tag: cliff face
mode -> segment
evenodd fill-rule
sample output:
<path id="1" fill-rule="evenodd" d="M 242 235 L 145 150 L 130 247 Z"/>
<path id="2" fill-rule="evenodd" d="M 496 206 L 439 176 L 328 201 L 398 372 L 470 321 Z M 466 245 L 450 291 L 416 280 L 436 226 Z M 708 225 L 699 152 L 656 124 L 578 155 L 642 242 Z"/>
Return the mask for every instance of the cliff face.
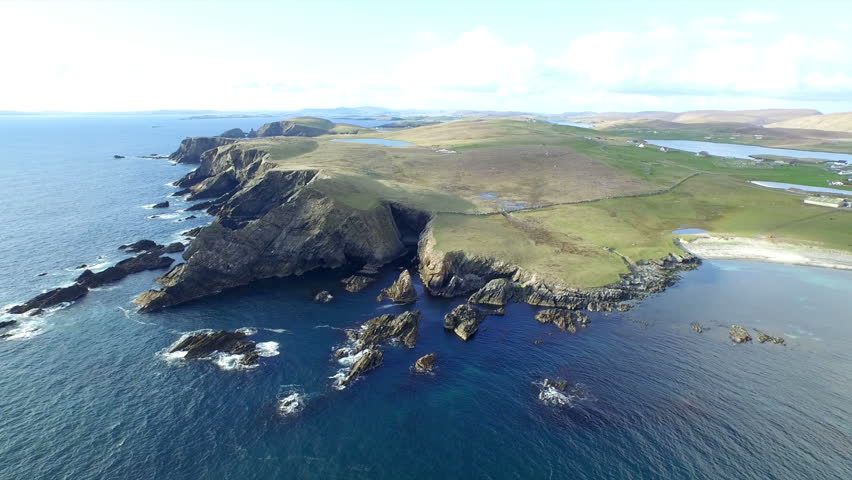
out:
<path id="1" fill-rule="evenodd" d="M 177 151 L 170 155 L 170 159 L 178 163 L 199 163 L 201 160 L 201 155 L 205 152 L 223 145 L 233 143 L 236 139 L 220 137 L 187 137 L 181 143 Z"/>
<path id="2" fill-rule="evenodd" d="M 311 170 L 289 171 L 270 170 L 263 153 L 252 151 L 242 151 L 226 145 L 206 156 L 198 170 L 187 176 L 195 189 L 225 175 L 232 179 L 234 186 L 219 197 L 219 212 L 213 224 L 201 230 L 184 253 L 185 263 L 176 267 L 158 280 L 164 288 L 143 293 L 135 300 L 142 310 L 154 310 L 209 295 L 260 279 L 296 275 L 318 268 L 335 268 L 351 263 L 383 265 L 405 251 L 391 206 L 383 204 L 368 210 L 356 210 L 311 188 L 311 183 L 322 173 Z"/>
<path id="3" fill-rule="evenodd" d="M 649 294 L 662 291 L 677 280 L 679 271 L 695 268 L 701 260 L 687 253 L 683 255 L 669 255 L 665 259 L 628 264 L 629 273 L 622 275 L 619 282 L 602 287 L 588 288 L 569 287 L 551 279 L 543 279 L 534 273 L 493 258 L 473 256 L 460 251 L 444 252 L 437 247 L 432 231 L 428 227 L 421 238 L 419 247 L 420 273 L 424 285 L 434 295 L 452 297 L 471 294 L 469 302 L 493 305 L 504 305 L 512 301 L 527 303 L 531 305 L 572 309 L 607 310 L 622 310 L 630 307 L 623 302 L 643 298 Z"/>

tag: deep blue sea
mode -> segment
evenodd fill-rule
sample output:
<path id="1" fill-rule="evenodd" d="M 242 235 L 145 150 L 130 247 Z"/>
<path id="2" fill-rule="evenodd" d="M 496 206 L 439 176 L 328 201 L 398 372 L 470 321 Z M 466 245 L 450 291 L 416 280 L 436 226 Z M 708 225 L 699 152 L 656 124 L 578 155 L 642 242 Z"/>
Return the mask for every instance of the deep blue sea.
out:
<path id="1" fill-rule="evenodd" d="M 353 327 L 378 314 L 402 310 L 377 304 L 376 293 L 399 273 L 388 267 L 382 280 L 358 295 L 339 290 L 340 272 L 322 272 L 295 279 L 266 281 L 160 313 L 136 314 L 130 299 L 151 286 L 159 271 L 134 275 L 40 319 L 26 319 L 11 340 L 0 340 L 0 479 L 414 479 L 443 478 L 530 479 L 571 478 L 852 479 L 852 272 L 719 260 L 689 273 L 674 287 L 626 313 L 591 314 L 592 324 L 574 336 L 534 321 L 534 308 L 512 304 L 504 317 L 488 317 L 479 333 L 467 344 L 442 329 L 442 316 L 461 300 L 421 299 L 415 306 L 425 314 L 416 348 L 385 346 L 385 364 L 343 391 L 333 390 L 330 378 L 340 367 L 330 353 L 346 339 L 342 328 Z M 24 301 L 42 290 L 72 281 L 80 264 L 109 264 L 124 257 L 116 246 L 145 237 L 166 243 L 210 218 L 185 221 L 180 201 L 164 212 L 144 209 L 175 191 L 168 184 L 192 168 L 135 156 L 173 151 L 184 136 L 217 134 L 230 127 L 255 128 L 269 119 L 180 120 L 181 116 L 89 116 L 0 117 L 0 306 Z M 262 358 L 259 369 L 228 371 L 211 362 L 168 360 L 161 353 L 186 331 L 251 327 L 257 342 L 276 342 L 280 355 Z M 788 345 L 730 344 L 725 326 L 735 323 L 784 336 Z M 577 387 L 566 405 L 552 406 L 539 399 L 540 381 L 561 376 Z M 302 391 L 308 404 L 299 415 L 279 415 L 278 398 Z M 417 357 L 437 351 L 439 369 L 432 375 L 415 375 L 409 369 Z M 329 305 L 314 304 L 309 293 L 318 288 L 331 289 L 337 297 Z M 695 320 L 711 328 L 699 335 L 689 327 Z"/>

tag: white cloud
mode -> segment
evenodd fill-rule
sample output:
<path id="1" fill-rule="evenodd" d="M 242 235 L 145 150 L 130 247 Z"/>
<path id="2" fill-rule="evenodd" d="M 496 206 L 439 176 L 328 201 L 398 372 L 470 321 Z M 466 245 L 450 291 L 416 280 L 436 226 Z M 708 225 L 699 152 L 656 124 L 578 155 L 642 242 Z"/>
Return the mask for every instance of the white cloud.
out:
<path id="1" fill-rule="evenodd" d="M 780 17 L 776 13 L 768 11 L 745 11 L 739 18 L 740 23 L 748 25 L 774 23 L 780 21 Z"/>

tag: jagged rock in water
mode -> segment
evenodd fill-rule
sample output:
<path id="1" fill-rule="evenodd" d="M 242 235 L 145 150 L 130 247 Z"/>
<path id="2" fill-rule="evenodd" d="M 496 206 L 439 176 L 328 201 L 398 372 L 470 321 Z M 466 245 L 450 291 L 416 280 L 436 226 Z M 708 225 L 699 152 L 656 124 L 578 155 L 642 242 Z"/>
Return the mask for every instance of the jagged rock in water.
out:
<path id="1" fill-rule="evenodd" d="M 755 329 L 758 335 L 758 342 L 762 344 L 768 341 L 775 344 L 785 344 L 785 341 L 783 337 L 773 336 L 767 334 L 761 331 Z"/>
<path id="2" fill-rule="evenodd" d="M 167 208 L 171 205 L 170 204 L 168 201 L 163 201 L 165 202 L 160 202 L 153 205 L 150 207 L 156 209 Z"/>
<path id="3" fill-rule="evenodd" d="M 379 302 L 386 298 L 387 298 L 396 303 L 406 304 L 415 302 L 417 298 L 410 272 L 407 270 L 403 270 L 398 279 L 389 287 L 382 290 L 377 299 Z"/>
<path id="4" fill-rule="evenodd" d="M 57 305 L 63 303 L 75 301 L 84 296 L 88 293 L 88 288 L 76 283 L 66 287 L 59 287 L 38 295 L 21 305 L 14 306 L 8 309 L 8 312 L 14 314 L 21 314 L 33 310 L 39 310 Z"/>
<path id="5" fill-rule="evenodd" d="M 230 331 L 222 330 L 213 332 L 201 332 L 190 335 L 178 342 L 169 349 L 170 353 L 186 351 L 184 359 L 195 359 L 207 357 L 216 352 L 238 355 L 243 355 L 241 363 L 245 365 L 253 365 L 258 363 L 259 356 L 256 351 L 256 342 L 246 340 L 246 333 L 239 331 Z"/>
<path id="6" fill-rule="evenodd" d="M 486 316 L 504 316 L 506 312 L 505 307 L 501 306 L 498 307 L 493 309 L 487 310 L 484 312 Z"/>
<path id="7" fill-rule="evenodd" d="M 0 329 L 1 329 L 8 327 L 13 326 L 18 323 L 17 322 L 16 320 L 10 320 L 6 321 L 0 321 Z"/>
<path id="8" fill-rule="evenodd" d="M 148 270 L 167 269 L 174 261 L 174 259 L 159 255 L 163 252 L 162 248 L 153 251 L 142 253 L 134 257 L 120 261 L 114 266 L 108 268 L 100 272 L 95 273 L 90 270 L 86 270 L 75 280 L 77 284 L 90 288 L 96 288 L 109 283 L 113 283 L 122 279 L 131 274 L 137 273 Z"/>
<path id="9" fill-rule="evenodd" d="M 332 301 L 333 297 L 330 292 L 326 291 L 319 291 L 314 297 L 314 301 L 318 302 L 319 303 L 328 303 Z"/>
<path id="10" fill-rule="evenodd" d="M 361 355 L 353 365 L 346 377 L 341 381 L 341 385 L 347 385 L 360 376 L 376 368 L 382 364 L 383 360 L 383 352 L 376 348 L 370 348 L 363 350 Z"/>
<path id="11" fill-rule="evenodd" d="M 398 315 L 386 314 L 369 320 L 358 330 L 348 330 L 347 334 L 359 350 L 379 345 L 393 339 L 398 340 L 410 348 L 416 344 L 419 326 L 422 316 L 419 311 L 408 311 Z"/>
<path id="12" fill-rule="evenodd" d="M 358 275 L 365 276 L 374 276 L 378 274 L 381 265 L 375 264 L 367 264 L 362 267 L 357 273 Z"/>
<path id="13" fill-rule="evenodd" d="M 515 301 L 524 296 L 522 287 L 514 282 L 504 278 L 498 278 L 490 281 L 470 296 L 468 301 L 471 303 L 501 306 L 504 306 L 511 301 Z"/>
<path id="14" fill-rule="evenodd" d="M 536 320 L 541 323 L 553 323 L 563 331 L 567 331 L 573 334 L 576 333 L 578 325 L 585 328 L 590 322 L 588 315 L 583 312 L 578 312 L 562 309 L 546 309 L 537 313 Z"/>
<path id="15" fill-rule="evenodd" d="M 729 335 L 731 339 L 735 343 L 739 344 L 741 343 L 750 342 L 752 339 L 746 329 L 742 327 L 737 325 L 733 325 L 730 329 Z"/>
<path id="16" fill-rule="evenodd" d="M 343 285 L 345 290 L 349 292 L 356 293 L 361 291 L 365 288 L 376 279 L 361 275 L 353 275 L 340 281 Z"/>
<path id="17" fill-rule="evenodd" d="M 693 322 L 692 324 L 691 322 L 691 328 L 697 333 L 703 333 L 703 332 L 706 328 L 697 322 Z"/>
<path id="18" fill-rule="evenodd" d="M 422 373 L 430 372 L 434 369 L 436 362 L 437 358 L 437 354 L 433 352 L 425 355 L 419 358 L 415 363 L 414 367 L 415 371 Z"/>
<path id="19" fill-rule="evenodd" d="M 452 330 L 463 340 L 467 341 L 474 335 L 485 318 L 485 314 L 480 310 L 467 304 L 463 304 L 454 308 L 452 311 L 445 315 L 444 325 L 445 329 Z"/>
<path id="20" fill-rule="evenodd" d="M 125 158 L 125 156 L 119 155 L 115 154 L 117 155 L 113 155 L 113 158 L 116 159 L 121 159 Z"/>
<path id="21" fill-rule="evenodd" d="M 144 251 L 150 251 L 163 248 L 163 245 L 158 244 L 152 240 L 145 239 L 129 244 L 122 245 L 117 248 L 124 250 L 129 253 L 136 253 Z"/>
<path id="22" fill-rule="evenodd" d="M 179 253 L 185 250 L 185 245 L 180 242 L 173 242 L 163 248 L 163 253 Z"/>
<path id="23" fill-rule="evenodd" d="M 182 232 L 181 235 L 187 237 L 196 237 L 203 227 L 196 227 L 189 230 Z"/>
<path id="24" fill-rule="evenodd" d="M 231 144 L 236 140 L 222 137 L 187 137 L 181 143 L 177 151 L 171 154 L 169 158 L 177 163 L 199 163 L 201 160 L 201 155 L 205 152 L 223 145 Z"/>
<path id="25" fill-rule="evenodd" d="M 543 383 L 543 387 L 547 388 L 548 387 L 553 388 L 559 391 L 563 392 L 567 390 L 569 386 L 568 381 L 560 378 L 555 379 L 557 380 L 552 380 L 545 378 Z"/>
<path id="26" fill-rule="evenodd" d="M 174 192 L 169 196 L 175 197 L 179 197 L 187 195 L 191 193 L 191 189 L 187 188 L 185 188 Z"/>

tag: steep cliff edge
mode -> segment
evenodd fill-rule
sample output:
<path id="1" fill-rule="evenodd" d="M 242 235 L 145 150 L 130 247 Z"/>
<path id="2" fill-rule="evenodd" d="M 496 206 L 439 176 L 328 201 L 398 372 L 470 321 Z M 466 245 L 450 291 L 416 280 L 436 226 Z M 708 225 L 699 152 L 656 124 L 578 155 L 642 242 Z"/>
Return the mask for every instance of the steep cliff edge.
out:
<path id="1" fill-rule="evenodd" d="M 178 149 L 168 157 L 177 163 L 199 163 L 201 160 L 201 155 L 205 152 L 223 145 L 227 145 L 236 141 L 234 138 L 216 137 L 186 137 L 181 143 Z"/>
<path id="2" fill-rule="evenodd" d="M 143 293 L 135 300 L 143 311 L 154 310 L 217 293 L 223 290 L 266 278 L 296 275 L 319 268 L 335 268 L 350 264 L 384 264 L 404 253 L 403 238 L 390 205 L 382 203 L 365 210 L 353 208 L 311 187 L 324 174 L 317 170 L 274 170 L 263 152 L 255 150 L 242 150 L 233 144 L 208 152 L 197 170 L 180 181 L 191 186 L 197 194 L 205 192 L 209 181 L 227 174 L 234 186 L 224 192 L 217 190 L 219 206 L 216 220 L 209 226 L 202 229 L 184 253 L 185 263 L 179 265 L 158 280 L 164 288 Z"/>

